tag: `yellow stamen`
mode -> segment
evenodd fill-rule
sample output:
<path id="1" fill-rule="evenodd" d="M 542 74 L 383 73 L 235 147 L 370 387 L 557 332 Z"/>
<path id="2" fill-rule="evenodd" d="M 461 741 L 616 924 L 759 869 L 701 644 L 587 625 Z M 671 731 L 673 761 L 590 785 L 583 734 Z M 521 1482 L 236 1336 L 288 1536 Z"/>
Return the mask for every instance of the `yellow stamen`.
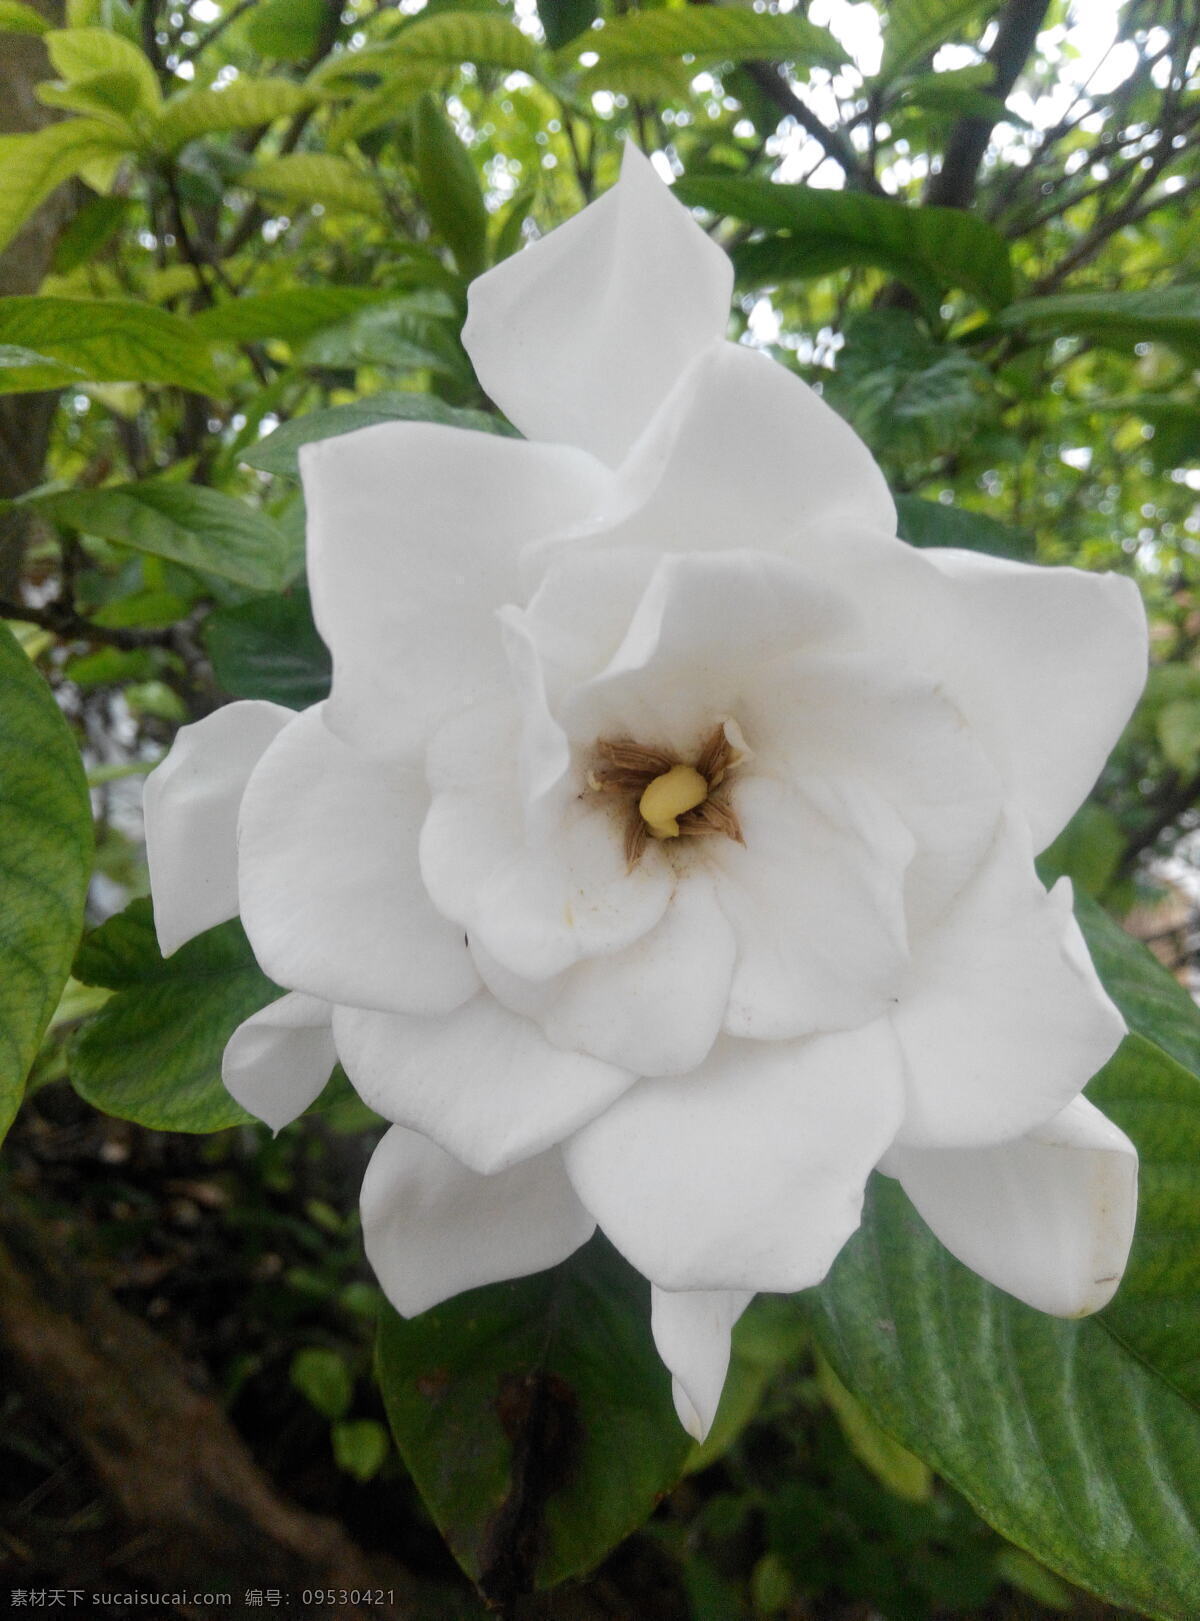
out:
<path id="1" fill-rule="evenodd" d="M 693 766 L 677 764 L 651 781 L 642 793 L 639 803 L 639 810 L 651 836 L 660 840 L 679 836 L 680 831 L 677 818 L 705 801 L 708 794 L 708 782 Z"/>

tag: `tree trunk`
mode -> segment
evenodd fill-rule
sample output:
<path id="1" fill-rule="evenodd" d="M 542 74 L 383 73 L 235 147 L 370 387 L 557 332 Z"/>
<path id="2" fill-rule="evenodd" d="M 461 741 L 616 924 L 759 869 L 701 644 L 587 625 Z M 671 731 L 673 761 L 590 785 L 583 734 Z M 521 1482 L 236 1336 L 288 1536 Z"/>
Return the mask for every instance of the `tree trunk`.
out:
<path id="1" fill-rule="evenodd" d="M 0 395 L 0 498 L 8 499 L 26 492 L 41 481 L 58 392 Z M 44 46 L 37 36 L 0 32 L 0 134 L 29 133 L 41 128 L 55 116 L 35 99 L 34 86 L 52 75 Z M 72 210 L 71 186 L 59 187 L 0 255 L 0 296 L 35 292 L 49 268 L 57 234 Z M 28 520 L 24 514 L 2 513 L 0 517 L 0 596 L 16 596 L 27 539 Z M 30 0 L 34 7 L 58 27 L 63 21 L 63 0 Z"/>

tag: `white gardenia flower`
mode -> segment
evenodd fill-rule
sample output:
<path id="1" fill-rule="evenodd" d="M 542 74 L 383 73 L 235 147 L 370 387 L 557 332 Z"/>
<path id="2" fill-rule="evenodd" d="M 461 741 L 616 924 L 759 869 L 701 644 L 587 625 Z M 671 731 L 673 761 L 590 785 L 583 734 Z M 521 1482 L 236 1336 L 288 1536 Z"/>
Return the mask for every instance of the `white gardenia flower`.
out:
<path id="1" fill-rule="evenodd" d="M 1145 616 L 1130 580 L 903 544 L 883 476 L 856 435 L 795 374 L 725 337 L 730 263 L 631 148 L 619 184 L 577 218 L 473 283 L 465 341 L 484 387 L 526 439 L 413 423 L 389 423 L 304 447 L 309 574 L 317 623 L 335 662 L 331 698 L 300 715 L 264 702 L 237 703 L 186 729 L 147 785 L 148 855 L 163 952 L 239 911 L 260 964 L 290 994 L 243 1024 L 228 1046 L 224 1079 L 236 1099 L 277 1129 L 313 1101 L 338 1056 L 363 1099 L 393 1123 L 369 1166 L 362 1195 L 366 1248 L 385 1291 L 406 1316 L 471 1287 L 555 1265 L 600 1228 L 652 1285 L 652 1327 L 690 1431 L 708 1430 L 726 1373 L 731 1326 L 755 1290 L 793 1291 L 818 1283 L 857 1224 L 871 1169 L 897 1176 L 938 1237 L 974 1270 L 1043 1311 L 1081 1315 L 1107 1302 L 1125 1265 L 1137 1198 L 1135 1149 L 1080 1093 L 1124 1034 L 1073 921 L 1069 883 L 1044 892 L 1032 864 L 1088 792 L 1141 691 L 1146 665 Z"/>

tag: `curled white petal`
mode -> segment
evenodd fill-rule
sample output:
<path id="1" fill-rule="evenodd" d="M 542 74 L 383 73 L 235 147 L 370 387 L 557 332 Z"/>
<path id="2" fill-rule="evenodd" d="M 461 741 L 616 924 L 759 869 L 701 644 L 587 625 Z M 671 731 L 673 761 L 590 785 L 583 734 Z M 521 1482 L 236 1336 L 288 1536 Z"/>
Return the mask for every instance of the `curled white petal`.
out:
<path id="1" fill-rule="evenodd" d="M 1064 879 L 1047 895 L 1033 870 L 1028 834 L 1010 820 L 998 835 L 989 857 L 943 921 L 918 944 L 892 1017 L 903 1054 L 908 1105 L 899 1140 L 922 1147 L 977 1146 L 1012 1138 L 1058 1113 L 1112 1055 L 1126 1031 L 1124 1020 L 1100 984 L 1071 911 L 1071 885 Z"/>
<path id="2" fill-rule="evenodd" d="M 575 218 L 472 283 L 463 341 L 484 388 L 528 438 L 582 446 L 612 466 L 619 462 L 653 410 L 697 351 L 725 331 L 733 282 L 731 263 L 673 198 L 635 146 L 627 144 L 619 184 Z"/>
<path id="3" fill-rule="evenodd" d="M 656 1346 L 672 1377 L 673 1399 L 681 1424 L 698 1443 L 705 1439 L 715 1418 L 730 1361 L 730 1336 L 733 1327 L 754 1295 L 745 1291 L 704 1291 L 670 1292 L 651 1286 L 651 1326 Z"/>
<path id="4" fill-rule="evenodd" d="M 617 1248 L 651 1281 L 669 1290 L 759 1290 L 789 1292 L 818 1283 L 860 1221 L 866 1176 L 894 1135 L 902 1108 L 899 1057 L 885 1020 L 861 1029 L 797 1042 L 718 1042 L 703 1065 L 686 1077 L 643 1080 L 565 1145 L 566 1163 L 580 1197 Z"/>
<path id="5" fill-rule="evenodd" d="M 435 910 L 419 877 L 418 835 L 429 797 L 419 769 L 411 763 L 364 754 L 331 733 L 320 707 L 306 712 L 278 738 L 257 766 L 243 798 L 239 826 L 239 879 L 243 922 L 259 963 L 276 982 L 331 1002 L 392 1011 L 427 1013 L 448 1011 L 471 996 L 479 983 L 460 929 Z"/>
<path id="6" fill-rule="evenodd" d="M 236 830 L 239 808 L 250 775 L 270 743 L 296 717 L 293 711 L 269 702 L 245 701 L 222 707 L 198 722 L 180 729 L 168 755 L 147 777 L 144 792 L 145 833 L 156 930 L 162 955 L 169 956 L 194 936 L 238 914 Z"/>
<path id="7" fill-rule="evenodd" d="M 359 1095 L 382 1117 L 423 1133 L 472 1170 L 489 1175 L 546 1150 L 597 1115 L 636 1079 L 632 1074 L 588 1056 L 552 1048 L 536 1025 L 482 992 L 446 1016 L 427 1018 L 339 1007 L 333 1017 L 338 1053 Z"/>
<path id="8" fill-rule="evenodd" d="M 410 1318 L 467 1289 L 535 1273 L 562 1261 L 590 1237 L 595 1225 L 574 1194 L 555 1149 L 490 1176 L 477 1175 L 423 1136 L 394 1125 L 377 1146 L 365 1176 L 361 1197 L 364 1244 L 369 1261 L 387 1297 L 401 1314 Z"/>
<path id="9" fill-rule="evenodd" d="M 982 1149 L 917 1149 L 894 1146 L 882 1168 L 897 1177 L 920 1213 L 949 1251 L 984 1278 L 1033 1307 L 1056 1316 L 1077 1317 L 1099 1310 L 1111 1299 L 1123 1274 L 1134 1231 L 1137 1197 L 1137 1152 L 1127 1136 L 1082 1096 L 1051 1119 L 1017 1140 Z"/>
<path id="10" fill-rule="evenodd" d="M 245 1020 L 230 1037 L 222 1057 L 222 1080 L 228 1092 L 246 1110 L 276 1131 L 300 1116 L 321 1093 L 337 1060 L 331 1025 L 332 1009 L 328 1003 L 300 993 L 290 993 Z"/>

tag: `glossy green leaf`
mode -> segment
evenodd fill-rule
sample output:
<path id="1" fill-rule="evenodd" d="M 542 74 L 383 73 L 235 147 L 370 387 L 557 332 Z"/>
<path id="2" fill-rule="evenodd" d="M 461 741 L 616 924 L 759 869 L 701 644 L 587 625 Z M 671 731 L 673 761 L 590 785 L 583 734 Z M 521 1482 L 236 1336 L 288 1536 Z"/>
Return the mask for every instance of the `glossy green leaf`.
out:
<path id="1" fill-rule="evenodd" d="M 6 1133 L 22 1097 L 26 1076 L 66 981 L 82 926 L 92 850 L 92 822 L 89 798 L 78 748 L 45 682 L 5 625 L 0 624 L 0 1138 Z"/>
<path id="2" fill-rule="evenodd" d="M 219 392 L 220 382 L 212 371 L 208 348 L 185 320 L 143 303 L 114 299 L 82 299 L 44 296 L 11 296 L 0 302 L 0 344 L 14 342 L 50 357 L 51 364 L 0 371 L 0 392 L 28 392 L 60 387 L 75 381 L 156 383 L 209 393 Z"/>
<path id="3" fill-rule="evenodd" d="M 109 28 L 86 27 L 48 31 L 43 38 L 55 70 L 70 84 L 86 83 L 90 79 L 116 73 L 127 75 L 134 87 L 136 99 L 128 110 L 156 111 L 161 103 L 161 93 L 156 72 L 148 58 L 134 43 Z"/>
<path id="4" fill-rule="evenodd" d="M 1122 348 L 1149 340 L 1173 345 L 1190 358 L 1200 358 L 1200 281 L 1144 290 L 1062 294 L 1018 301 L 1004 310 L 997 319 L 1002 326 L 1048 336 L 1081 336 Z"/>
<path id="5" fill-rule="evenodd" d="M 389 1311 L 381 1322 L 376 1368 L 397 1447 L 435 1520 L 460 1564 L 488 1595 L 499 1599 L 530 1586 L 546 1587 L 587 1571 L 647 1518 L 658 1498 L 677 1481 L 691 1446 L 672 1409 L 669 1380 L 650 1339 L 647 1286 L 599 1237 L 561 1266 L 531 1277 L 468 1292 L 408 1322 Z"/>
<path id="6" fill-rule="evenodd" d="M 603 64 L 651 58 L 688 55 L 705 62 L 761 60 L 784 60 L 807 64 L 818 64 L 835 69 L 846 61 L 845 53 L 828 30 L 808 22 L 799 10 L 783 14 L 730 7 L 692 6 L 678 8 L 638 11 L 607 19 L 603 28 L 573 41 L 560 55 L 559 65 L 567 68 L 582 50 L 597 52 Z"/>
<path id="7" fill-rule="evenodd" d="M 44 106 L 93 117 L 111 127 L 116 137 L 131 151 L 139 144 L 138 132 L 130 116 L 130 110 L 136 107 L 141 87 L 136 76 L 129 72 L 116 70 L 91 77 L 77 84 L 43 83 L 37 87 L 37 98 Z"/>
<path id="8" fill-rule="evenodd" d="M 323 153 L 298 153 L 264 161 L 238 176 L 238 184 L 254 192 L 281 199 L 285 203 L 308 205 L 319 204 L 327 210 L 354 212 L 382 220 L 387 219 L 387 209 L 377 186 L 362 170 L 346 159 Z"/>
<path id="9" fill-rule="evenodd" d="M 79 118 L 53 123 L 35 133 L 0 136 L 0 250 L 4 247 L 57 186 L 81 172 L 96 160 L 119 156 L 129 145 L 107 124 L 98 120 Z"/>
<path id="10" fill-rule="evenodd" d="M 884 48 L 879 78 L 886 83 L 933 53 L 944 43 L 959 38 L 964 26 L 997 10 L 997 0 L 890 0 L 880 15 L 884 22 Z"/>
<path id="11" fill-rule="evenodd" d="M 217 682 L 232 698 L 269 700 L 300 711 L 328 696 L 332 668 L 330 655 L 316 630 L 307 591 L 296 589 L 284 595 L 264 597 L 212 612 L 204 621 L 203 636 Z"/>
<path id="12" fill-rule="evenodd" d="M 298 452 L 301 446 L 386 421 L 412 421 L 435 422 L 454 427 L 512 435 L 513 431 L 500 419 L 487 413 L 451 407 L 432 395 L 413 393 L 378 393 L 343 405 L 319 409 L 287 422 L 242 455 L 242 459 L 248 466 L 279 475 L 299 477 Z"/>
<path id="13" fill-rule="evenodd" d="M 1065 1323 L 1032 1311 L 974 1277 L 940 1248 L 894 1183 L 875 1187 L 863 1227 L 812 1300 L 816 1332 L 840 1375 L 885 1429 L 956 1485 L 995 1527 L 1059 1573 L 1107 1598 L 1157 1617 L 1191 1618 L 1200 1604 L 1200 1012 L 1179 985 L 1093 903 L 1081 897 L 1077 908 L 1097 969 L 1133 1032 L 1088 1090 L 1094 1101 L 1133 1137 L 1142 1160 L 1138 1229 L 1126 1278 L 1111 1305 L 1094 1318 Z"/>
<path id="14" fill-rule="evenodd" d="M 1076 889 L 1098 899 L 1102 897 L 1117 874 L 1126 846 L 1125 837 L 1118 822 L 1111 812 L 1093 800 L 1087 800 L 1079 809 L 1049 847 L 1038 858 L 1038 872 L 1048 886 L 1062 876 L 1069 877 Z"/>
<path id="15" fill-rule="evenodd" d="M 1004 305 L 1012 296 L 1012 272 L 1006 240 L 981 217 L 958 209 L 913 206 L 860 193 L 721 177 L 688 177 L 676 183 L 676 194 L 685 202 L 783 234 L 748 244 L 734 256 L 740 272 L 751 281 L 802 279 L 854 265 L 875 265 L 902 280 L 936 305 L 936 289 L 962 287 L 991 309 Z"/>
<path id="16" fill-rule="evenodd" d="M 50 521 L 260 590 L 276 590 L 288 584 L 300 568 L 301 560 L 291 539 L 271 518 L 238 499 L 206 487 L 167 481 L 149 481 L 90 490 L 71 490 L 35 498 L 32 503 Z"/>
<path id="17" fill-rule="evenodd" d="M 964 549 L 1030 562 L 1036 555 L 1036 540 L 1029 532 L 1014 528 L 983 513 L 914 496 L 897 496 L 898 534 L 917 547 L 947 547 Z"/>
<path id="18" fill-rule="evenodd" d="M 160 151 L 173 154 L 190 141 L 212 132 L 265 126 L 282 117 L 291 117 L 307 109 L 316 99 L 313 91 L 283 79 L 253 79 L 247 77 L 237 79 L 222 89 L 202 89 L 185 91 L 173 97 L 163 109 L 153 131 L 153 144 Z"/>
<path id="19" fill-rule="evenodd" d="M 472 161 L 447 116 L 432 95 L 424 95 L 414 111 L 413 155 L 423 202 L 434 227 L 452 251 L 457 269 L 468 281 L 480 274 L 487 264 L 488 216 L 479 179 Z"/>
<path id="20" fill-rule="evenodd" d="M 950 1257 L 924 1226 L 897 1185 L 880 1179 L 869 1198 L 863 1226 L 846 1247 L 825 1284 L 812 1297 L 813 1324 L 827 1357 L 884 1429 L 956 1486 L 997 1530 L 1079 1585 L 1153 1616 L 1190 1621 L 1200 1604 L 1200 1416 L 1096 1319 L 1065 1322 L 1037 1313 L 987 1285 Z"/>
<path id="21" fill-rule="evenodd" d="M 598 0 L 538 0 L 536 9 L 550 50 L 558 50 L 588 29 L 600 13 Z"/>
<path id="22" fill-rule="evenodd" d="M 199 313 L 192 321 L 193 328 L 210 342 L 251 343 L 272 339 L 300 342 L 325 328 L 341 323 L 386 295 L 375 289 L 331 286 L 306 286 L 282 289 L 276 292 L 231 298 Z"/>
<path id="23" fill-rule="evenodd" d="M 0 0 L 0 32 L 8 32 L 32 35 L 44 35 L 51 27 L 50 22 L 32 6 L 24 3 L 23 0 Z"/>
<path id="24" fill-rule="evenodd" d="M 149 900 L 137 900 L 86 938 L 75 961 L 73 975 L 85 984 L 108 986 L 116 993 L 78 1034 L 70 1054 L 70 1079 L 80 1095 L 102 1111 L 156 1130 L 208 1133 L 251 1119 L 230 1097 L 219 1078 L 224 1046 L 240 1022 L 283 994 L 259 971 L 239 922 L 233 921 L 207 931 L 164 960 L 158 950 Z"/>

